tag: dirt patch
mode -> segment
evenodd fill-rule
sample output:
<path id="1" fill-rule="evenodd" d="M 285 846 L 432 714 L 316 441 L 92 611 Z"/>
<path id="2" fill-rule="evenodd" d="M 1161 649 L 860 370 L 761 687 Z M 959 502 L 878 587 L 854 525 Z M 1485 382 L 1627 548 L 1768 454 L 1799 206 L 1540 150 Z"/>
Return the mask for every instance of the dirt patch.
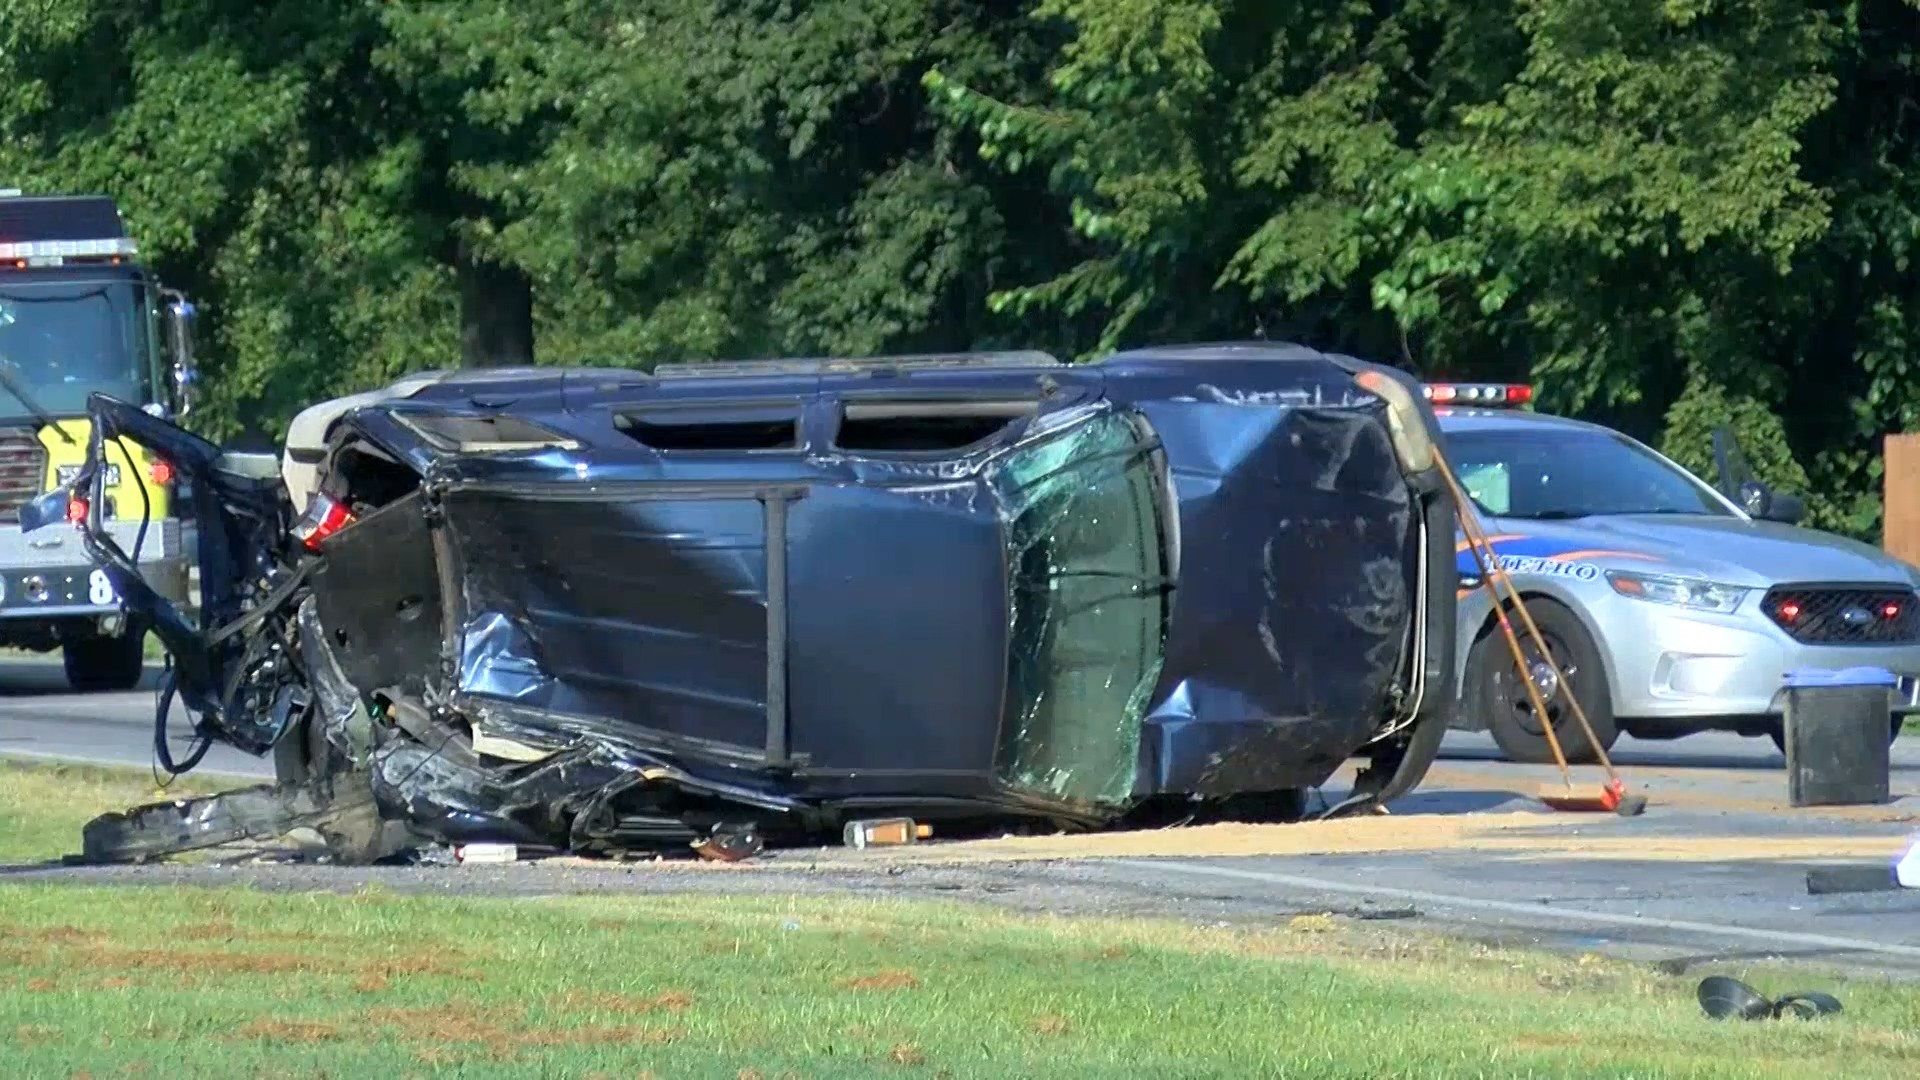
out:
<path id="1" fill-rule="evenodd" d="M 88 944 L 105 941 L 108 937 L 105 933 L 69 926 L 55 926 L 22 931 L 15 929 L 8 934 L 16 941 L 59 946 Z"/>
<path id="2" fill-rule="evenodd" d="M 903 1043 L 892 1047 L 887 1056 L 889 1061 L 895 1064 L 907 1066 L 920 1066 L 926 1064 L 927 1059 L 925 1054 L 916 1045 Z"/>
<path id="3" fill-rule="evenodd" d="M 1112 857 L 1145 858 L 1271 856 L 1404 852 L 1481 851 L 1543 856 L 1572 854 L 1599 859 L 1695 861 L 1878 858 L 1896 854 L 1904 849 L 1904 838 L 1892 836 L 1812 837 L 1721 835 L 1649 838 L 1633 821 L 1606 814 L 1555 815 L 1544 813 L 1383 815 L 1291 824 L 1220 824 L 1126 832 L 1022 836 L 860 851 L 860 862 L 932 865 Z M 833 852 L 822 852 L 821 866 L 839 861 Z"/>
<path id="4" fill-rule="evenodd" d="M 435 1006 L 414 1008 L 386 1008 L 373 1010 L 366 1015 L 366 1024 L 375 1027 L 389 1029 L 407 1041 L 438 1043 L 492 1043 L 499 1040 L 501 1032 L 520 1028 L 525 1024 L 525 1009 L 485 1005 L 466 1001 Z"/>
<path id="5" fill-rule="evenodd" d="M 568 1010 L 582 1010 L 633 1015 L 643 1015 L 661 1012 L 676 1013 L 684 1012 L 692 1007 L 694 1000 L 692 993 L 675 990 L 652 995 L 628 995 L 609 993 L 593 993 L 569 992 L 554 1003 L 557 1007 Z"/>
<path id="6" fill-rule="evenodd" d="M 1056 1014 L 1046 1014 L 1035 1019 L 1030 1026 L 1030 1030 L 1037 1034 L 1045 1036 L 1060 1036 L 1068 1033 L 1071 1029 L 1071 1023 L 1066 1017 Z"/>
<path id="7" fill-rule="evenodd" d="M 77 951 L 78 958 L 91 968 L 115 971 L 161 970 L 178 975 L 273 975 L 302 974 L 352 976 L 386 985 L 384 981 L 398 976 L 428 974 L 471 979 L 483 978 L 481 973 L 431 957 L 406 957 L 373 960 L 291 952 L 257 952 L 132 948 L 93 944 Z"/>
<path id="8" fill-rule="evenodd" d="M 469 1002 L 457 1002 L 432 1007 L 376 1009 L 365 1015 L 365 1026 L 383 1030 L 402 1041 L 435 1050 L 457 1045 L 481 1046 L 496 1059 L 509 1060 L 526 1050 L 578 1045 L 664 1045 L 683 1037 L 680 1029 L 645 1025 L 544 1026 L 529 1024 L 526 1009 Z"/>
<path id="9" fill-rule="evenodd" d="M 679 1029 L 635 1025 L 591 1026 L 568 1028 L 532 1028 L 506 1033 L 504 1037 L 507 1045 L 516 1048 L 568 1047 L 589 1045 L 660 1046 L 676 1041 L 684 1035 Z"/>
<path id="10" fill-rule="evenodd" d="M 902 970 L 892 970 L 840 980 L 837 984 L 841 989 L 862 990 L 895 991 L 918 989 L 921 982 L 913 972 Z"/>
<path id="11" fill-rule="evenodd" d="M 224 919 L 184 926 L 173 933 L 178 939 L 197 942 L 268 943 L 310 945 L 347 943 L 354 939 L 339 935 L 332 935 L 301 931 L 275 931 L 240 926 Z"/>
<path id="12" fill-rule="evenodd" d="M 33 993 L 47 993 L 55 991 L 59 987 L 53 979 L 45 978 L 35 978 L 28 981 L 25 985 L 26 990 Z"/>
<path id="13" fill-rule="evenodd" d="M 344 974 L 353 970 L 350 963 L 308 955 L 290 954 L 93 947 L 80 953 L 88 964 L 99 968 L 125 970 L 169 970 L 190 974 L 249 974 L 272 975 L 300 973 Z"/>
<path id="14" fill-rule="evenodd" d="M 53 1041 L 61 1037 L 60 1030 L 52 1027 L 32 1025 L 23 1025 L 16 1028 L 14 1034 L 14 1042 L 24 1045 L 35 1045 Z"/>
<path id="15" fill-rule="evenodd" d="M 277 1043 L 316 1042 L 336 1041 L 344 1037 L 340 1028 L 333 1024 L 314 1021 L 287 1021 L 268 1019 L 258 1019 L 241 1026 L 227 1037 L 232 1040 L 261 1040 Z"/>

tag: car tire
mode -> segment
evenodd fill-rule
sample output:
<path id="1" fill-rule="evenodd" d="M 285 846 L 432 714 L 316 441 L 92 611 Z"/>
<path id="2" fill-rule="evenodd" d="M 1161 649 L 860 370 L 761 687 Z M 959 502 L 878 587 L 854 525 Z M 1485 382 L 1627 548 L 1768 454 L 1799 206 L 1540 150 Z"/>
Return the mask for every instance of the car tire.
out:
<path id="1" fill-rule="evenodd" d="M 63 663 L 68 682 L 74 691 L 84 693 L 129 691 L 137 687 L 144 673 L 144 649 L 146 634 L 144 628 L 135 627 L 115 636 L 91 635 L 67 641 L 63 648 Z"/>
<path id="2" fill-rule="evenodd" d="M 1610 750 L 1619 737 L 1603 660 L 1590 634 L 1571 611 L 1556 602 L 1537 598 L 1526 601 L 1528 611 L 1566 677 L 1565 685 L 1554 686 L 1547 704 L 1555 735 L 1569 763 L 1589 763 L 1598 757 L 1562 694 L 1575 694 L 1602 748 Z M 1513 664 L 1508 646 L 1497 624 L 1470 650 L 1467 671 L 1470 689 L 1469 707 L 1486 720 L 1488 731 L 1509 761 L 1531 764 L 1550 763 L 1554 758 Z M 1538 650 L 1520 619 L 1514 618 L 1515 630 L 1530 664 L 1538 659 Z"/>

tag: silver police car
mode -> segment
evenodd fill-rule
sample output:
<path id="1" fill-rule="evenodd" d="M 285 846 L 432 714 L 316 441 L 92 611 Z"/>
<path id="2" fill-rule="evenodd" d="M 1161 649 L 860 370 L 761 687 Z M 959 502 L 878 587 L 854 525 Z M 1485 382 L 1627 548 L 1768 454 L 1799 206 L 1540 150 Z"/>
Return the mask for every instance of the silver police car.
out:
<path id="1" fill-rule="evenodd" d="M 1755 483 L 1727 435 L 1715 438 L 1722 483 L 1718 489 L 1648 447 L 1603 426 L 1513 409 L 1532 399 L 1526 386 L 1436 383 L 1427 385 L 1458 478 L 1476 503 L 1501 565 L 1511 575 L 1565 677 L 1563 682 L 1527 642 L 1525 655 L 1558 736 L 1576 761 L 1593 757 L 1565 701 L 1575 695 L 1608 747 L 1622 733 L 1659 740 L 1714 729 L 1781 740 L 1784 673 L 1795 670 L 1879 666 L 1901 677 L 1889 736 L 1897 734 L 1903 715 L 1920 711 L 1920 570 L 1867 545 L 1793 525 L 1803 511 L 1798 500 Z M 1499 630 L 1464 537 L 1458 539 L 1461 699 L 1455 726 L 1489 731 L 1510 760 L 1550 761 L 1548 746 Z"/>

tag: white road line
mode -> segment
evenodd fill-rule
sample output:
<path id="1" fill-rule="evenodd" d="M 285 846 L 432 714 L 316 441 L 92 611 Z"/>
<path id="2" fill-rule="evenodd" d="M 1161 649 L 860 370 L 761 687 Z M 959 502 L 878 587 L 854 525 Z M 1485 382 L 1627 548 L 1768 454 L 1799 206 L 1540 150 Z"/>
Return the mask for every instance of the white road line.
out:
<path id="1" fill-rule="evenodd" d="M 1364 885 L 1289 874 L 1152 860 L 1119 859 L 1112 864 L 1176 874 L 1251 881 L 1294 888 L 1393 899 L 1429 905 L 1565 921 L 1674 931 L 1726 938 L 1757 941 L 1776 946 L 1796 945 L 1824 949 L 1855 951 L 1920 959 L 1920 947 L 1834 936 L 1667 919 L 1564 907 L 1556 905 L 1505 901 L 1386 886 Z"/>

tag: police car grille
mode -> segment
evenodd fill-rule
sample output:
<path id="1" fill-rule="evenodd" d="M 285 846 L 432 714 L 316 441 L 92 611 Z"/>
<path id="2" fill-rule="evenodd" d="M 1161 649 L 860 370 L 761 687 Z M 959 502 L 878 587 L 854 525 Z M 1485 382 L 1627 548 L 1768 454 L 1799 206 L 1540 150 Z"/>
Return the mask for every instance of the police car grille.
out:
<path id="1" fill-rule="evenodd" d="M 1812 644 L 1859 645 L 1911 643 L 1920 640 L 1920 603 L 1912 590 L 1882 587 L 1817 587 L 1781 586 L 1767 592 L 1762 604 L 1765 614 L 1797 640 Z"/>
<path id="2" fill-rule="evenodd" d="M 20 505 L 41 494 L 47 466 L 47 451 L 33 431 L 21 428 L 0 428 L 0 521 L 9 522 L 17 521 Z"/>

